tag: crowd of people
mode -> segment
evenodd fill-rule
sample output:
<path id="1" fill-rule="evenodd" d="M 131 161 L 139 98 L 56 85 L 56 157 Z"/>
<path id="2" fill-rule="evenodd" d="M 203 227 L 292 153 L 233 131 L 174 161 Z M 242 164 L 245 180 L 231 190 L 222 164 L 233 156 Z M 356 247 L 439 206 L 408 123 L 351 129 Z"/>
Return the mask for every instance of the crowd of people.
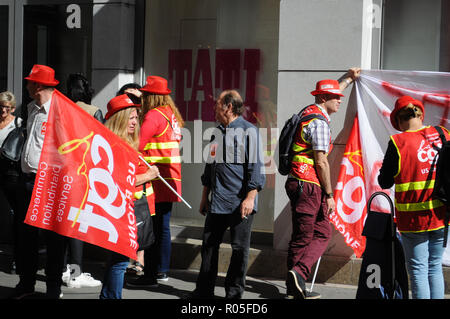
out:
<path id="1" fill-rule="evenodd" d="M 44 65 L 35 65 L 26 79 L 26 88 L 32 100 L 26 107 L 26 121 L 14 115 L 16 104 L 14 95 L 10 92 L 0 92 L 0 144 L 17 125 L 26 127 L 27 136 L 19 164 L 2 162 L 0 185 L 14 213 L 14 260 L 19 281 L 11 297 L 20 299 L 34 293 L 38 266 L 39 239 L 43 238 L 46 245 L 46 297 L 61 298 L 61 284 L 74 288 L 102 286 L 100 299 L 121 299 L 125 273 L 135 274 L 125 284 L 134 287 L 156 287 L 159 281 L 169 281 L 171 250 L 170 218 L 174 203 L 180 200 L 174 193 L 170 192 L 158 177 L 162 177 L 181 195 L 181 161 L 179 145 L 184 121 L 170 94 L 167 80 L 158 76 L 148 76 L 143 87 L 133 83 L 122 87 L 107 104 L 107 112 L 104 117 L 99 107 L 91 105 L 93 91 L 83 74 L 71 74 L 67 80 L 67 97 L 139 152 L 150 167 L 140 161 L 136 175 L 136 193 L 146 196 L 153 223 L 155 241 L 150 247 L 137 252 L 137 260 L 130 261 L 128 257 L 111 251 L 102 281 L 95 279 L 88 273 L 83 272 L 83 242 L 25 224 L 24 220 L 32 194 L 53 93 L 58 83 L 53 69 Z M 261 161 L 263 150 L 257 128 L 243 118 L 244 102 L 237 90 L 225 90 L 219 96 L 213 109 L 218 126 L 211 139 L 208 159 L 201 177 L 202 191 L 199 213 L 206 216 L 202 239 L 201 266 L 194 290 L 188 298 L 213 298 L 218 268 L 219 248 L 226 230 L 230 228 L 231 258 L 225 281 L 225 298 L 241 298 L 244 293 L 253 219 L 258 210 L 258 194 L 265 185 L 264 165 Z M 305 108 L 302 115 L 316 115 L 300 123 L 292 145 L 293 154 L 290 172 L 284 186 L 290 201 L 292 216 L 292 235 L 288 246 L 286 284 L 288 298 L 301 299 L 320 299 L 320 294 L 306 289 L 305 284 L 313 266 L 325 251 L 331 236 L 329 214 L 335 210 L 330 168 L 327 155 L 332 149 L 330 125 L 330 115 L 338 112 L 344 89 L 360 76 L 360 68 L 351 68 L 338 80 L 319 80 L 312 94 L 316 100 Z M 443 298 L 444 284 L 441 264 L 443 252 L 442 247 L 445 209 L 442 203 L 432 200 L 431 189 L 423 187 L 421 171 L 431 170 L 429 162 L 420 162 L 412 155 L 419 144 L 433 146 L 438 140 L 434 127 L 423 125 L 425 109 L 420 101 L 405 96 L 398 99 L 391 115 L 392 126 L 401 133 L 391 136 L 378 180 L 381 187 L 387 189 L 395 185 L 396 213 L 414 298 Z M 242 137 L 226 133 L 235 129 L 256 132 Z M 448 140 L 450 133 L 444 128 Z"/>

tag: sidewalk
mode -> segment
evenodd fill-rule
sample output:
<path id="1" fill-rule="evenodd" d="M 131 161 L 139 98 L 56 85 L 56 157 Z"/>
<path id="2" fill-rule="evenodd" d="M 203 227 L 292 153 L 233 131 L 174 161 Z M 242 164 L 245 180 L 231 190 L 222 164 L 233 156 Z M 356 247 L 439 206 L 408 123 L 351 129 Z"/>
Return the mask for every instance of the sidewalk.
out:
<path id="1" fill-rule="evenodd" d="M 193 270 L 173 270 L 169 272 L 169 280 L 165 282 L 161 282 L 157 288 L 133 288 L 125 286 L 123 290 L 123 299 L 182 299 L 195 288 L 195 282 L 198 272 Z M 247 277 L 246 288 L 243 299 L 285 299 L 286 287 L 284 281 L 264 278 Z M 322 299 L 354 299 L 357 287 L 337 284 L 314 284 L 314 290 L 322 294 Z M 63 295 L 63 299 L 98 299 L 101 287 L 87 288 L 69 288 L 63 285 L 62 289 Z M 18 281 L 18 276 L 0 271 L 0 299 L 5 299 L 12 291 Z M 38 273 L 38 280 L 36 286 L 36 293 L 31 299 L 40 299 L 44 297 L 45 291 L 45 279 L 44 270 L 41 269 Z M 220 273 L 217 282 L 215 293 L 218 298 L 224 298 L 224 284 L 225 274 Z M 94 275 L 94 278 L 102 280 L 102 278 Z M 311 285 L 307 283 L 307 289 Z"/>

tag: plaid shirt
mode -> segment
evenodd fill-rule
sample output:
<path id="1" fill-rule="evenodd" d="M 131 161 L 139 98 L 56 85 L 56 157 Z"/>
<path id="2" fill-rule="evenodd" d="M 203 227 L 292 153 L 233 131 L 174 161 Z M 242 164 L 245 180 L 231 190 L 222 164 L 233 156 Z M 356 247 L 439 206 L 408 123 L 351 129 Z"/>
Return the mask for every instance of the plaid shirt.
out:
<path id="1" fill-rule="evenodd" d="M 312 120 L 308 125 L 303 128 L 304 137 L 307 142 L 312 144 L 312 149 L 315 150 L 323 151 L 326 153 L 328 153 L 330 145 L 330 138 L 331 132 L 329 126 L 325 121 L 319 120 Z M 323 108 L 316 104 L 326 116 L 329 122 L 330 120 L 328 113 Z"/>

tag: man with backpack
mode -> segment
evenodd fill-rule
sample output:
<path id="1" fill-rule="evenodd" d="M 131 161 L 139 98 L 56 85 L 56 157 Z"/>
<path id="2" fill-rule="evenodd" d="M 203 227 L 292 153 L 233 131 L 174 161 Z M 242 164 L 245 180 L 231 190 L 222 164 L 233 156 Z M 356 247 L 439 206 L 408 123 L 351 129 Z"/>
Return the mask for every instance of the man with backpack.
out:
<path id="1" fill-rule="evenodd" d="M 299 117 L 292 144 L 290 144 L 288 177 L 285 186 L 286 191 L 291 203 L 292 217 L 292 235 L 288 248 L 287 266 L 288 270 L 286 281 L 288 297 L 299 299 L 315 299 L 320 298 L 320 294 L 305 289 L 305 282 L 309 275 L 312 267 L 324 252 L 326 248 L 331 235 L 331 229 L 328 216 L 335 208 L 333 193 L 330 176 L 330 169 L 327 156 L 331 149 L 330 115 L 338 111 L 341 102 L 342 92 L 347 86 L 358 78 L 360 74 L 360 68 L 351 68 L 338 81 L 329 79 L 318 81 L 315 90 L 310 93 L 316 98 L 314 103 L 303 109 Z"/>

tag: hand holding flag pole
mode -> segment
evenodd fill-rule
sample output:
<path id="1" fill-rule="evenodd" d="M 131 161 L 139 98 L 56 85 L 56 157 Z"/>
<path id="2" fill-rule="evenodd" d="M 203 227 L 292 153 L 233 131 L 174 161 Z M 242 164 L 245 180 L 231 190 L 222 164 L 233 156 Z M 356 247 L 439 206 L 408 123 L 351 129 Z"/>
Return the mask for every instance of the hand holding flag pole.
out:
<path id="1" fill-rule="evenodd" d="M 162 177 L 158 174 L 158 178 L 175 194 L 179 197 L 186 206 L 188 206 L 188 208 L 192 209 L 192 207 L 185 201 L 181 195 L 177 193 L 175 189 L 173 189 L 169 183 Z M 148 164 L 146 160 L 140 156 L 139 157 L 150 169 L 151 165 L 149 164 Z"/>

